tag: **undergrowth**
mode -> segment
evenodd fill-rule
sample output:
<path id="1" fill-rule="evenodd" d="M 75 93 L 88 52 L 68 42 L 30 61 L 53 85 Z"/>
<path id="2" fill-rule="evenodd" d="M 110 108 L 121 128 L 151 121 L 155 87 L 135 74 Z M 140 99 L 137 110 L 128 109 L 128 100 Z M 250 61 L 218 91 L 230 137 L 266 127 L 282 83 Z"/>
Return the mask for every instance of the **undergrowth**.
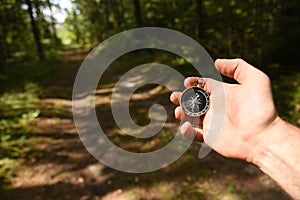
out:
<path id="1" fill-rule="evenodd" d="M 13 169 L 16 164 L 16 160 L 21 154 L 27 141 L 29 130 L 30 132 L 29 125 L 32 120 L 38 116 L 40 111 L 39 112 L 38 106 L 40 89 L 38 85 L 33 83 L 29 83 L 24 86 L 23 91 L 5 92 L 0 97 L 0 181 L 1 185 L 8 182 L 8 181 L 13 175 Z"/>

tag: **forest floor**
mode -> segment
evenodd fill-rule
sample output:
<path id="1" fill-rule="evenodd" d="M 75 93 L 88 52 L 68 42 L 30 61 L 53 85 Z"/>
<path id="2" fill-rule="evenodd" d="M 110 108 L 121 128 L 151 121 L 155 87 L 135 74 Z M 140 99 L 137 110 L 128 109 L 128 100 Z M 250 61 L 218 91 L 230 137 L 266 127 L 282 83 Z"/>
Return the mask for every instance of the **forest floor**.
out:
<path id="1" fill-rule="evenodd" d="M 154 172 L 139 174 L 133 174 L 117 171 L 102 164 L 89 154 L 79 139 L 72 119 L 72 102 L 71 98 L 73 85 L 77 71 L 85 55 L 82 51 L 69 50 L 62 53 L 65 60 L 60 66 L 55 66 L 53 77 L 50 83 L 45 88 L 43 97 L 40 101 L 39 106 L 40 112 L 38 117 L 34 119 L 30 126 L 30 131 L 27 142 L 30 148 L 25 148 L 15 168 L 9 184 L 0 192 L 0 199 L 22 199 L 26 200 L 51 199 L 78 199 L 82 200 L 89 199 L 117 200 L 180 199 L 225 199 L 229 200 L 248 199 L 279 199 L 289 199 L 277 185 L 270 178 L 255 167 L 242 161 L 227 159 L 213 152 L 201 160 L 197 157 L 198 145 L 194 143 L 187 152 L 179 159 L 167 167 Z M 98 110 L 101 115 L 106 119 L 108 135 L 114 135 L 119 134 L 115 131 L 110 110 L 99 106 Z M 109 103 L 113 83 L 108 83 L 99 90 L 100 95 L 96 96 L 96 102 Z M 169 93 L 162 95 L 156 94 L 155 99 L 169 106 L 168 115 L 172 116 L 174 107 L 169 101 Z M 179 124 L 175 119 L 171 119 L 169 130 L 177 129 Z M 134 140 L 131 148 L 140 148 L 141 144 Z M 152 145 L 157 144 L 161 141 L 153 141 Z M 139 106 L 138 102 L 134 106 Z"/>

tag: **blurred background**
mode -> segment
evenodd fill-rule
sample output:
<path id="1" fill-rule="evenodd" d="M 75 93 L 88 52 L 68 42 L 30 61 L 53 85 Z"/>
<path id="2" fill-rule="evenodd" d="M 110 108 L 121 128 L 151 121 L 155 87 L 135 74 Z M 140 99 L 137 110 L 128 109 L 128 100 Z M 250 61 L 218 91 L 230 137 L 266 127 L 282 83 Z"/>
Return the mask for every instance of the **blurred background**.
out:
<path id="1" fill-rule="evenodd" d="M 229 0 L 214 1 L 210 0 L 146 0 L 1 0 L 0 5 L 0 199 L 167 199 L 290 199 L 268 176 L 263 174 L 255 167 L 242 161 L 226 159 L 213 152 L 203 159 L 196 157 L 200 146 L 195 144 L 178 160 L 168 167 L 154 172 L 141 174 L 132 174 L 116 171 L 101 164 L 88 153 L 80 141 L 72 120 L 71 103 L 72 86 L 79 66 L 91 49 L 107 38 L 122 31 L 138 27 L 155 26 L 173 29 L 188 35 L 200 43 L 214 59 L 241 57 L 266 73 L 271 77 L 275 103 L 281 117 L 299 127 L 300 123 L 300 70 L 298 59 L 300 52 L 300 0 L 249 0 L 245 1 Z M 199 74 L 188 62 L 178 56 L 164 51 L 147 49 L 127 53 L 113 62 L 99 82 L 96 99 L 96 106 L 99 122 L 103 125 L 108 137 L 118 146 L 134 152 L 148 152 L 158 149 L 168 143 L 177 131 L 179 122 L 174 119 L 173 114 L 174 107 L 169 101 L 170 90 L 151 83 L 137 90 L 136 94 L 144 94 L 143 99 L 135 98 L 130 103 L 131 116 L 138 125 L 145 125 L 149 123 L 148 109 L 154 102 L 164 105 L 168 113 L 167 125 L 156 136 L 146 139 L 136 139 L 124 134 L 115 124 L 110 109 L 110 98 L 114 85 L 120 76 L 135 66 L 150 62 L 158 62 L 172 67 L 186 76 Z M 224 76 L 224 82 L 234 82 Z"/>

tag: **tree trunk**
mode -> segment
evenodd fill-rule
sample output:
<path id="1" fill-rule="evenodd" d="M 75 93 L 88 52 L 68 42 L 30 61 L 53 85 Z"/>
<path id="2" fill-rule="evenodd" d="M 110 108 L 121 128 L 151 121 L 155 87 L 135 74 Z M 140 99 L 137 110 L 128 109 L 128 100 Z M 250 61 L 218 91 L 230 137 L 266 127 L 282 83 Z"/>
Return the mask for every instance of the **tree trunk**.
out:
<path id="1" fill-rule="evenodd" d="M 1 37 L 0 40 L 0 74 L 3 72 L 4 66 L 6 62 L 6 57 L 5 52 L 6 54 L 5 50 L 5 46 L 4 39 L 3 41 Z"/>
<path id="2" fill-rule="evenodd" d="M 139 0 L 134 0 L 135 17 L 137 27 L 141 27 L 142 26 L 142 22 L 141 9 Z"/>
<path id="3" fill-rule="evenodd" d="M 28 12 L 31 20 L 31 24 L 34 37 L 38 52 L 38 55 L 40 60 L 44 60 L 45 58 L 45 57 L 41 41 L 40 36 L 40 34 L 38 26 L 37 26 L 35 21 L 34 19 L 32 7 L 31 0 L 26 0 L 26 3 L 28 7 Z"/>
<path id="4" fill-rule="evenodd" d="M 76 43 L 79 44 L 80 44 L 82 40 L 81 31 L 78 25 L 78 20 L 77 15 L 75 9 L 73 9 L 71 15 L 72 13 L 72 19 L 73 23 L 72 21 L 74 27 L 74 31 L 76 39 Z"/>
<path id="5" fill-rule="evenodd" d="M 2 73 L 5 66 L 6 61 L 7 57 L 6 37 L 8 29 L 5 28 L 5 24 L 4 20 L 0 20 L 0 31 L 1 29 L 0 36 L 0 74 Z"/>
<path id="6" fill-rule="evenodd" d="M 111 3 L 111 7 L 113 11 L 116 16 L 116 19 L 118 26 L 121 26 L 122 22 L 123 24 L 124 18 L 124 5 L 122 0 L 121 1 L 111 0 L 110 3 Z"/>
<path id="7" fill-rule="evenodd" d="M 198 41 L 203 38 L 204 34 L 203 23 L 203 17 L 202 4 L 202 0 L 196 0 L 196 9 L 195 16 L 196 18 L 195 23 L 196 21 L 195 28 L 195 37 L 197 41 L 198 39 Z"/>
<path id="8" fill-rule="evenodd" d="M 56 45 L 58 44 L 59 40 L 57 36 L 57 33 L 55 25 L 56 25 L 55 18 L 54 20 L 53 14 L 52 5 L 50 1 L 51 0 L 47 0 L 47 4 L 50 10 L 50 11 L 51 27 L 53 32 L 52 35 L 53 33 L 53 38 Z"/>
<path id="9" fill-rule="evenodd" d="M 103 6 L 104 14 L 103 12 L 104 16 L 104 26 L 106 31 L 110 30 L 111 29 L 111 25 L 109 19 L 109 2 L 107 0 L 103 0 L 102 2 Z"/>

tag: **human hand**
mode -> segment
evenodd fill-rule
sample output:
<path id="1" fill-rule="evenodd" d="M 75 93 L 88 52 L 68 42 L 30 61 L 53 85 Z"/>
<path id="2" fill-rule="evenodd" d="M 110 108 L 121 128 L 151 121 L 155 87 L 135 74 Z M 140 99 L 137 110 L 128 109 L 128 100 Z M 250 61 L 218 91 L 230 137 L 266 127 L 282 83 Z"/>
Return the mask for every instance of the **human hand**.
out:
<path id="1" fill-rule="evenodd" d="M 182 134 L 197 141 L 202 141 L 222 155 L 228 157 L 242 159 L 251 162 L 252 149 L 264 138 L 266 139 L 268 132 L 280 119 L 277 115 L 273 100 L 270 81 L 267 75 L 240 59 L 218 59 L 215 63 L 217 70 L 224 75 L 235 79 L 240 84 L 233 84 L 223 83 L 210 79 L 204 79 L 207 89 L 211 94 L 211 105 L 209 110 L 204 116 L 203 121 L 198 121 L 204 128 L 194 128 L 190 122 L 191 118 L 185 115 L 181 107 L 175 108 L 175 118 L 186 121 L 181 127 Z M 220 133 L 213 133 L 208 130 L 216 124 L 221 122 L 212 121 L 212 117 L 217 105 L 218 98 L 217 91 L 219 87 L 224 87 L 225 97 L 225 103 L 223 128 Z M 173 92 L 170 97 L 171 101 L 178 106 L 182 92 Z M 190 87 L 201 78 L 193 77 L 188 77 L 184 83 L 185 87 Z M 209 134 L 221 134 L 217 141 L 213 143 L 208 140 Z"/>

